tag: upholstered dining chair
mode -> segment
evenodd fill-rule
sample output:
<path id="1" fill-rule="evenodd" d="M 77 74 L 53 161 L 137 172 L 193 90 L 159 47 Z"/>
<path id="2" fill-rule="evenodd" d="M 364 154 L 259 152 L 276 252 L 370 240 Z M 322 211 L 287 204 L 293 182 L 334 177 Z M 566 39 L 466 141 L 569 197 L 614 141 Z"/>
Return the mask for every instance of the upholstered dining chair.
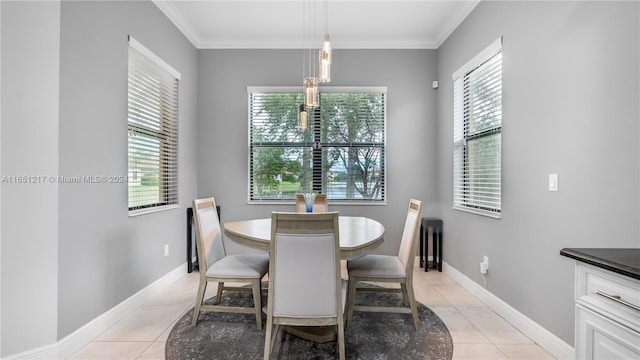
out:
<path id="1" fill-rule="evenodd" d="M 280 337 L 281 326 L 305 327 L 312 326 L 336 326 L 340 360 L 344 360 L 345 356 L 342 289 L 340 256 L 338 212 L 301 214 L 293 213 L 273 212 L 271 226 L 269 282 L 264 358 L 269 359 L 276 338 Z M 275 324 L 275 333 L 272 337 L 272 329 Z"/>
<path id="2" fill-rule="evenodd" d="M 258 329 L 262 330 L 261 280 L 268 271 L 269 263 L 269 254 L 227 255 L 222 241 L 220 225 L 214 197 L 193 200 L 193 209 L 199 265 L 200 280 L 195 303 L 192 325 L 196 325 L 201 311 L 233 312 L 255 314 Z M 253 307 L 239 307 L 219 305 L 223 290 L 248 291 L 253 291 Z M 208 282 L 218 282 L 215 305 L 209 305 L 203 303 Z M 225 286 L 225 282 L 248 283 L 251 287 L 231 286 Z"/>
<path id="3" fill-rule="evenodd" d="M 314 213 L 319 212 L 329 212 L 328 201 L 326 194 L 317 194 L 315 198 L 313 210 Z M 306 206 L 304 196 L 304 194 L 298 193 L 296 197 L 296 212 L 306 212 Z"/>
<path id="4" fill-rule="evenodd" d="M 411 313 L 417 331 L 419 327 L 419 322 L 413 286 L 413 270 L 417 240 L 419 233 L 421 217 L 421 201 L 410 199 L 398 255 L 384 255 L 370 254 L 353 260 L 347 261 L 348 283 L 346 322 L 347 326 L 351 322 L 354 310 L 363 311 Z M 365 291 L 402 291 L 405 307 L 382 307 L 359 305 L 354 305 L 356 290 Z M 401 288 L 371 287 L 357 287 L 358 282 L 372 282 L 399 283 Z"/>

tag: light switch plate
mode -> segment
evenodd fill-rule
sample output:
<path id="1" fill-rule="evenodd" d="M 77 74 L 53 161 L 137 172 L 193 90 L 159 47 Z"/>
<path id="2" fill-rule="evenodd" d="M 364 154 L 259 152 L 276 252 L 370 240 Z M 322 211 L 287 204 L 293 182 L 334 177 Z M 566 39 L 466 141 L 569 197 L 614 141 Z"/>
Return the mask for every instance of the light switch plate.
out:
<path id="1" fill-rule="evenodd" d="M 549 191 L 556 192 L 559 190 L 558 181 L 558 174 L 556 173 L 552 173 L 550 174 L 549 175 L 549 182 L 548 180 L 549 186 Z"/>

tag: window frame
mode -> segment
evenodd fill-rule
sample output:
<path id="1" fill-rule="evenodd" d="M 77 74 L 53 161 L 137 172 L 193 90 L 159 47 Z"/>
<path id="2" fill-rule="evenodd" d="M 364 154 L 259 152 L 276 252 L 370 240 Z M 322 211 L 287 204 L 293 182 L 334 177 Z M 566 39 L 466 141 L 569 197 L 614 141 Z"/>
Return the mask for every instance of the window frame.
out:
<path id="1" fill-rule="evenodd" d="M 127 127 L 127 145 L 128 181 L 127 192 L 128 216 L 135 216 L 179 207 L 179 163 L 178 154 L 179 86 L 181 74 L 131 36 L 129 36 L 128 60 Z M 137 179 L 132 172 L 140 168 L 132 168 L 132 149 L 140 148 L 152 146 L 152 155 L 157 157 L 157 173 L 153 173 L 158 178 L 158 201 L 131 206 L 132 196 L 132 185 Z M 147 98 L 135 94 L 132 90 L 136 85 L 143 90 L 154 89 L 157 93 L 146 92 Z M 155 86 L 145 85 L 137 78 L 143 76 L 143 80 L 158 82 Z M 132 72 L 132 65 L 143 66 Z M 157 100 L 157 106 L 149 103 Z M 140 106 L 148 106 L 147 110 L 143 110 Z M 132 55 L 132 49 L 138 54 Z M 144 103 L 144 99 L 151 99 Z"/>
<path id="2" fill-rule="evenodd" d="M 493 42 L 459 69 L 452 75 L 453 81 L 454 126 L 453 137 L 453 209 L 472 213 L 498 219 L 502 216 L 502 123 L 502 37 Z M 497 112 L 498 124 L 474 132 L 469 129 L 476 124 L 475 120 L 481 117 L 475 117 L 474 106 L 470 106 L 469 95 L 465 90 L 478 84 L 486 85 L 495 79 L 499 80 L 499 109 Z M 489 164 L 497 168 L 489 176 L 495 183 L 489 186 L 488 194 L 484 200 L 480 200 L 480 196 L 485 196 L 479 189 L 480 175 L 469 171 L 471 153 L 470 144 L 479 140 L 486 139 L 498 135 L 493 145 L 497 147 L 497 152 L 492 154 L 492 160 L 480 163 L 484 165 Z M 483 65 L 491 66 L 494 58 L 499 55 L 499 68 L 496 77 L 483 78 L 486 82 L 477 81 L 469 86 L 470 74 L 479 69 L 484 70 Z M 492 110 L 491 114 L 496 116 L 495 112 Z M 495 106 L 495 101 L 490 104 Z"/>
<path id="3" fill-rule="evenodd" d="M 320 98 L 322 94 L 335 93 L 379 93 L 383 95 L 382 136 L 382 141 L 373 145 L 380 147 L 380 172 L 383 179 L 381 187 L 381 199 L 330 199 L 332 204 L 351 205 L 386 205 L 386 185 L 387 181 L 386 162 L 387 92 L 387 87 L 377 86 L 321 86 L 320 91 Z M 279 199 L 275 198 L 252 198 L 252 189 L 253 175 L 252 171 L 253 163 L 252 157 L 253 153 L 252 149 L 256 144 L 252 144 L 252 112 L 251 108 L 252 94 L 257 93 L 277 93 L 302 94 L 302 88 L 294 86 L 247 86 L 248 106 L 248 130 L 247 193 L 247 204 L 272 204 L 295 203 L 295 197 Z M 310 147 L 314 149 L 312 153 L 313 163 L 321 164 L 319 168 L 311 168 L 313 191 L 324 192 L 322 188 L 326 182 L 326 174 L 321 168 L 323 162 L 317 160 L 322 158 L 322 147 L 334 147 L 347 145 L 352 146 L 372 146 L 372 143 L 335 143 L 322 141 L 321 126 L 317 126 L 312 136 L 312 141 L 292 143 L 273 143 L 280 146 L 293 148 L 297 146 Z M 314 121 L 320 121 L 321 115 L 319 111 L 313 111 Z M 309 124 L 312 124 L 311 113 L 309 113 Z"/>

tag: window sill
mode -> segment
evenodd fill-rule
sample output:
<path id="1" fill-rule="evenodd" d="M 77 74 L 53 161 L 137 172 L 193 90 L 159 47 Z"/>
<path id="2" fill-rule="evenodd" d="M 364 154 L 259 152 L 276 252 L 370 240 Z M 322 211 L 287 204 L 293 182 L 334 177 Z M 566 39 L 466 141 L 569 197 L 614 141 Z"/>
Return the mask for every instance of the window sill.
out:
<path id="1" fill-rule="evenodd" d="M 128 217 L 132 217 L 153 213 L 168 210 L 175 209 L 181 207 L 178 205 L 165 205 L 167 206 L 162 206 L 146 208 L 142 209 L 128 211 Z"/>
<path id="2" fill-rule="evenodd" d="M 499 213 L 488 211 L 477 209 L 462 207 L 457 207 L 455 205 L 452 209 L 460 211 L 474 214 L 492 218 L 497 219 L 501 219 L 501 213 Z"/>

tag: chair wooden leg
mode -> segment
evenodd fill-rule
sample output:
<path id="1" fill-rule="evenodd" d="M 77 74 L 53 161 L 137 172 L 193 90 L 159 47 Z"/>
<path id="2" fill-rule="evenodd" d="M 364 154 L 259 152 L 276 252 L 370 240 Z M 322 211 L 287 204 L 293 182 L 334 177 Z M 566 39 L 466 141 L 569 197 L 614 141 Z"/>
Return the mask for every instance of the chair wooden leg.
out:
<path id="1" fill-rule="evenodd" d="M 203 300 L 207 285 L 207 280 L 201 277 L 198 292 L 196 298 L 193 317 L 192 322 L 192 326 L 196 326 L 198 319 L 200 310 Z"/>
<path id="2" fill-rule="evenodd" d="M 419 321 L 417 309 L 417 306 L 415 298 L 413 286 L 412 282 L 408 282 L 410 283 L 405 284 L 406 289 L 408 293 L 408 295 L 412 316 L 413 318 L 416 331 L 420 330 L 419 329 Z"/>
<path id="3" fill-rule="evenodd" d="M 400 285 L 403 297 L 405 307 L 406 306 L 410 306 L 410 300 L 407 289 L 406 283 L 400 283 Z"/>
<path id="4" fill-rule="evenodd" d="M 267 317 L 265 336 L 264 353 L 264 360 L 266 360 L 270 359 L 271 348 L 272 340 L 272 328 L 273 326 L 272 321 L 272 317 Z"/>
<path id="5" fill-rule="evenodd" d="M 258 330 L 262 330 L 262 309 L 261 300 L 262 296 L 261 287 L 261 283 L 260 279 L 257 279 L 252 282 L 253 296 L 254 307 L 255 309 L 256 322 Z"/>
<path id="6" fill-rule="evenodd" d="M 347 302 L 346 311 L 346 316 L 345 323 L 347 327 L 351 323 L 352 319 L 354 303 L 355 299 L 357 280 L 355 277 L 350 276 L 348 282 Z"/>
<path id="7" fill-rule="evenodd" d="M 283 341 L 284 332 L 283 327 L 283 326 L 278 324 L 276 325 L 275 326 L 275 336 L 272 337 L 271 344 L 271 351 L 275 346 L 275 342 L 278 341 L 280 342 Z"/>
<path id="8" fill-rule="evenodd" d="M 217 287 L 218 285 L 217 291 L 215 304 L 219 304 L 221 301 L 222 294 L 224 287 L 224 282 L 218 282 Z"/>
<path id="9" fill-rule="evenodd" d="M 339 321 L 337 326 L 338 334 L 339 357 L 340 360 L 345 360 L 345 346 L 344 329 L 344 325 L 342 321 Z"/>

